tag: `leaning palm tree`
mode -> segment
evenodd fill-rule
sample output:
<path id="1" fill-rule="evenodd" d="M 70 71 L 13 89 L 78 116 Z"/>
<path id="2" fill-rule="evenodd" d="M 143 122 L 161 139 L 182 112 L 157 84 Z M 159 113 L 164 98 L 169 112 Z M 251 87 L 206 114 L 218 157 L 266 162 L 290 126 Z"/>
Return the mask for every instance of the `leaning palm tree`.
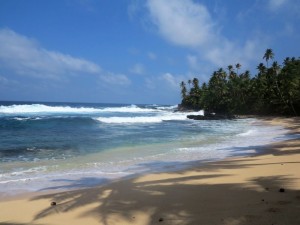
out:
<path id="1" fill-rule="evenodd" d="M 265 58 L 267 65 L 268 68 L 268 62 L 269 60 L 274 58 L 274 54 L 272 49 L 266 49 L 266 51 L 263 57 L 264 60 Z"/>

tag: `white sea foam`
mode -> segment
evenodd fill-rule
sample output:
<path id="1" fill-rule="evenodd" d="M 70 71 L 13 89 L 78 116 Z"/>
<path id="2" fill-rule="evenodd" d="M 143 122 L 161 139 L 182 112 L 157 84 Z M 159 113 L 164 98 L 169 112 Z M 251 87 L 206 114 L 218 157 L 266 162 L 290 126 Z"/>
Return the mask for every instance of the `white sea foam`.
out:
<path id="1" fill-rule="evenodd" d="M 250 136 L 255 134 L 256 132 L 256 130 L 249 130 L 245 132 L 240 134 L 237 134 L 237 136 Z"/>
<path id="2" fill-rule="evenodd" d="M 12 119 L 20 121 L 27 120 L 31 119 L 27 117 L 23 118 L 19 117 L 16 117 L 12 118 Z"/>
<path id="3" fill-rule="evenodd" d="M 120 123 L 118 124 L 127 123 L 160 123 L 164 121 L 172 121 L 172 120 L 176 121 L 181 120 L 179 121 L 186 120 L 187 120 L 186 114 L 184 113 L 167 113 L 165 114 L 161 114 L 150 116 L 129 117 L 99 117 L 95 118 L 96 120 L 101 122 L 104 123 Z"/>
<path id="4" fill-rule="evenodd" d="M 10 119 L 20 121 L 33 120 L 40 120 L 44 118 L 38 117 L 15 117 Z"/>
<path id="5" fill-rule="evenodd" d="M 158 106 L 155 108 L 162 110 L 173 110 L 177 109 L 178 105 L 174 105 L 172 106 Z"/>
<path id="6" fill-rule="evenodd" d="M 41 104 L 33 104 L 31 105 L 18 105 L 4 106 L 0 106 L 0 114 L 15 114 L 19 115 L 26 114 L 50 113 L 56 113 L 54 114 L 65 113 L 91 113 L 112 112 L 136 113 L 149 112 L 157 112 L 161 110 L 145 108 L 141 108 L 135 105 L 120 107 L 95 108 L 85 107 L 81 107 L 59 106 L 49 106 Z M 22 120 L 21 118 L 18 120 Z"/>
<path id="7" fill-rule="evenodd" d="M 49 106 L 41 104 L 33 104 L 31 105 L 18 105 L 4 106 L 0 106 L 0 113 L 9 114 L 18 114 L 37 113 L 72 113 L 76 112 L 80 113 L 85 112 L 94 112 L 98 110 L 94 108 L 83 108 L 85 107 L 77 108 L 73 108 L 69 106 Z"/>
<path id="8" fill-rule="evenodd" d="M 132 106 L 118 107 L 110 107 L 102 109 L 100 110 L 103 112 L 116 112 L 133 113 L 140 113 L 147 112 L 145 113 L 149 112 L 149 113 L 153 112 L 157 112 L 161 111 L 161 110 L 146 108 L 141 108 L 135 105 L 130 105 Z"/>

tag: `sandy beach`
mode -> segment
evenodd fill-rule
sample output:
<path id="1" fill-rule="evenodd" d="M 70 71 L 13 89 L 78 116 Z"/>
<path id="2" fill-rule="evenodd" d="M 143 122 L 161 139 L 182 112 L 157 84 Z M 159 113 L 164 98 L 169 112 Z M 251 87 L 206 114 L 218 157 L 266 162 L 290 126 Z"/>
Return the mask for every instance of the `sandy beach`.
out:
<path id="1" fill-rule="evenodd" d="M 160 224 L 174 224 L 239 225 L 261 224 L 270 225 L 300 225 L 300 138 L 267 145 L 264 150 L 255 148 L 255 142 L 251 148 L 258 153 L 245 157 L 238 157 L 216 162 L 200 163 L 189 169 L 180 171 L 150 174 L 114 182 L 107 185 L 86 189 L 72 191 L 53 193 L 34 194 L 3 199 L 0 203 L 0 224 L 11 225 L 22 225 L 33 224 L 42 225 L 87 224 L 91 225 L 98 224 L 112 225 L 117 224 L 137 224 L 141 225 Z M 300 134 L 300 118 L 263 118 L 264 122 L 283 126 L 289 129 L 291 134 Z M 57 203 L 52 207 L 51 202 Z"/>

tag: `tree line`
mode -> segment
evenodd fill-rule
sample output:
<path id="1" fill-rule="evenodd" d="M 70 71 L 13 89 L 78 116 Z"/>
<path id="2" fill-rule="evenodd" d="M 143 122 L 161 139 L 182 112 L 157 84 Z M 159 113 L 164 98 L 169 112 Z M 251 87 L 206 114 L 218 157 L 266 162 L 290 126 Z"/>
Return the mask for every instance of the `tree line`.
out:
<path id="1" fill-rule="evenodd" d="M 282 65 L 278 64 L 274 59 L 274 54 L 272 49 L 267 49 L 263 57 L 266 63 L 260 63 L 257 67 L 257 74 L 253 77 L 248 70 L 241 72 L 241 64 L 237 62 L 236 66 L 230 65 L 225 69 L 221 68 L 213 72 L 208 82 L 204 82 L 200 84 L 197 78 L 190 80 L 189 79 L 186 84 L 183 80 L 180 85 L 182 98 L 181 107 L 185 109 L 191 109 L 196 110 L 203 109 L 208 112 L 245 115 L 249 114 L 266 115 L 289 115 L 298 116 L 300 113 L 300 58 L 290 57 L 285 58 Z"/>

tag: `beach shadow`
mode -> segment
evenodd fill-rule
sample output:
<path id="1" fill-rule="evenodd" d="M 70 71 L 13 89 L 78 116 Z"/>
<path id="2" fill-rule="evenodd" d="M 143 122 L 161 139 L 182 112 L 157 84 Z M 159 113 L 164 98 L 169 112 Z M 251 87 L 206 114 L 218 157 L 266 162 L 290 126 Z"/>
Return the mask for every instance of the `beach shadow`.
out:
<path id="1" fill-rule="evenodd" d="M 57 206 L 50 206 L 43 209 L 35 216 L 34 221 L 58 213 L 64 213 L 77 210 L 91 204 L 97 205 L 89 210 L 81 213 L 79 217 L 92 217 L 98 220 L 102 224 L 109 225 L 114 224 L 118 224 L 116 217 L 129 224 L 136 224 L 140 218 L 141 214 L 150 218 L 146 225 L 155 224 L 179 224 L 183 225 L 194 224 L 236 224 L 240 225 L 257 224 L 275 224 L 285 218 L 285 224 L 294 225 L 300 225 L 300 217 L 294 215 L 298 215 L 300 206 L 300 191 L 287 189 L 293 181 L 291 178 L 279 176 L 265 177 L 259 177 L 248 182 L 252 185 L 226 183 L 214 184 L 207 184 L 204 180 L 212 180 L 228 176 L 219 174 L 201 175 L 194 175 L 182 177 L 182 173 L 173 172 L 168 174 L 168 178 L 161 177 L 157 180 L 144 181 L 137 178 L 115 182 L 109 185 L 95 188 L 45 195 L 36 197 L 30 200 L 46 199 L 57 202 Z M 231 161 L 220 164 L 219 167 L 236 168 Z M 282 188 L 286 188 L 284 193 L 278 192 Z M 214 165 L 212 170 L 217 170 L 216 165 Z"/>
<path id="2" fill-rule="evenodd" d="M 276 156 L 277 155 L 290 155 L 299 154 L 300 152 L 300 148 L 299 143 L 295 142 L 297 141 L 293 142 L 293 141 L 297 139 L 292 139 L 290 140 L 286 140 L 279 143 L 273 145 L 274 147 L 272 152 L 268 152 Z M 299 141 L 299 138 L 298 139 Z"/>
<path id="3" fill-rule="evenodd" d="M 290 133 L 299 134 L 300 134 L 299 130 L 300 128 L 299 117 L 278 117 L 283 121 L 285 120 L 288 124 L 288 130 L 290 130 Z M 276 122 L 277 117 L 262 117 L 262 120 L 269 122 L 275 121 Z"/>
<path id="4" fill-rule="evenodd" d="M 249 157 L 253 156 L 271 154 L 275 156 L 278 155 L 285 155 L 300 154 L 300 147 L 298 142 L 296 141 L 300 139 L 300 135 L 296 134 L 285 134 L 284 136 L 283 134 L 283 139 L 288 139 L 286 140 L 279 140 L 278 144 L 276 142 L 271 145 L 272 146 L 270 149 L 270 145 L 254 145 L 243 147 L 238 147 L 222 148 L 217 150 L 226 150 L 230 152 L 229 157 L 234 157 L 245 156 Z"/>

